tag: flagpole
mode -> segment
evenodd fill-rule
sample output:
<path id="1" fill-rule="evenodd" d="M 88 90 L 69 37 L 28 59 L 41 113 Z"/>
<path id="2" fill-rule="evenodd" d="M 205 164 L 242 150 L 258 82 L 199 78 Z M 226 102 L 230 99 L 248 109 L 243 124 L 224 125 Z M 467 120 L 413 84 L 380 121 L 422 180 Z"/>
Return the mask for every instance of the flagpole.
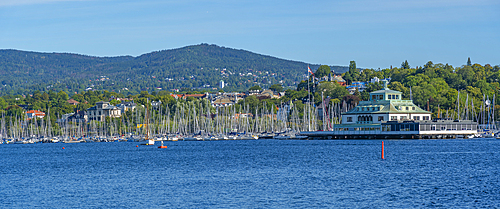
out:
<path id="1" fill-rule="evenodd" d="M 307 105 L 308 109 L 308 122 L 307 120 L 308 124 L 308 131 L 311 131 L 310 126 L 310 85 L 309 81 L 310 79 L 310 75 L 308 75 L 308 80 L 307 78 L 308 82 L 308 107 Z M 309 71 L 308 70 L 309 74 L 311 72 L 309 66 L 308 67 Z"/>

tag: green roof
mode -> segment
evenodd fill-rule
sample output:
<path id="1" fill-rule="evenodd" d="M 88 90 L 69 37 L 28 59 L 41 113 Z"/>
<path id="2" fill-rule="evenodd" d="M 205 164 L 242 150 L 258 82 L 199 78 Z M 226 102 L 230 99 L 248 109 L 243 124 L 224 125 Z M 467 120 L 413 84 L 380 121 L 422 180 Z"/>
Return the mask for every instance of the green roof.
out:
<path id="1" fill-rule="evenodd" d="M 377 101 L 362 101 L 354 108 L 344 113 L 349 115 L 354 114 L 365 114 L 369 113 L 374 114 L 397 113 L 414 113 L 412 114 L 421 113 L 432 113 L 422 109 L 414 104 L 413 104 L 412 100 L 381 100 Z M 405 109 L 408 107 L 408 110 Z"/>
<path id="2" fill-rule="evenodd" d="M 370 92 L 370 94 L 380 94 L 384 93 L 397 94 L 401 94 L 401 92 L 393 90 L 387 89 L 381 89 L 383 90 L 373 91 L 375 92 Z"/>

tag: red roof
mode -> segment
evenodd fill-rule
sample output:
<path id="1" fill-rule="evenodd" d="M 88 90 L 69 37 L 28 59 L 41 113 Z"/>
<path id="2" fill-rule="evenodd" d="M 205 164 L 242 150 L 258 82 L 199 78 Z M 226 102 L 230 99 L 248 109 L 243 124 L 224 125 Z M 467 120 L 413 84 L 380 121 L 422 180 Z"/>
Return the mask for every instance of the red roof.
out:
<path id="1" fill-rule="evenodd" d="M 184 96 L 189 97 L 203 97 L 207 95 L 203 94 L 187 94 Z"/>
<path id="2" fill-rule="evenodd" d="M 71 99 L 67 100 L 68 103 L 76 105 L 77 104 L 79 104 L 79 102 L 73 99 Z"/>

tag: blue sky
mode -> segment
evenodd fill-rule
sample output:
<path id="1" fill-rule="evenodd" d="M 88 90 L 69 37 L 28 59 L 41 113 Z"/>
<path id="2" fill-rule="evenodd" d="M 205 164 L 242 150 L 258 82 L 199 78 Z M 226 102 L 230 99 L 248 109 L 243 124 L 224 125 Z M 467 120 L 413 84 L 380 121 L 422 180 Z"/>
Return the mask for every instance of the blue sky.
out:
<path id="1" fill-rule="evenodd" d="M 138 55 L 154 51 L 204 43 L 245 50 L 291 60 L 303 61 L 309 63 L 347 66 L 351 60 L 355 60 L 358 67 L 373 68 L 386 68 L 399 65 L 407 59 L 411 66 L 422 66 L 429 61 L 457 66 L 464 65 L 470 56 L 473 63 L 500 65 L 500 0 L 415 0 L 411 1 L 391 0 L 370 0 L 312 1 L 296 0 L 280 1 L 258 0 L 246 1 L 214 0 L 210 1 L 192 0 L 173 1 L 161 0 L 120 1 L 116 0 L 0 0 L 0 48 L 47 52 L 67 52 L 97 56 Z"/>

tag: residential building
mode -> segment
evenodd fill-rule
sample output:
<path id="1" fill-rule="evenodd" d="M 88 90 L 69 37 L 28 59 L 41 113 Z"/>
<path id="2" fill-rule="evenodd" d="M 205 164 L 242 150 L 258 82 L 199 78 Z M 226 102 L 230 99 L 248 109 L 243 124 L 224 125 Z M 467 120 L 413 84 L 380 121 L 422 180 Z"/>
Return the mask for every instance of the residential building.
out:
<path id="1" fill-rule="evenodd" d="M 31 110 L 26 112 L 26 116 L 28 120 L 35 118 L 39 118 L 40 119 L 45 117 L 45 113 L 38 110 Z"/>
<path id="2" fill-rule="evenodd" d="M 137 104 L 132 101 L 130 102 L 123 102 L 115 106 L 120 109 L 121 113 L 122 114 L 123 114 L 127 111 L 134 111 L 137 106 Z"/>
<path id="3" fill-rule="evenodd" d="M 104 121 L 105 117 L 110 117 L 114 118 L 122 116 L 121 115 L 121 110 L 117 107 L 109 104 L 109 102 L 108 102 L 101 101 L 96 103 L 96 105 L 88 109 L 87 108 L 87 112 L 89 120 Z"/>
<path id="4" fill-rule="evenodd" d="M 258 97 L 259 98 L 264 97 L 273 99 L 271 98 L 277 98 L 277 99 L 281 97 L 281 95 L 282 94 L 278 93 L 271 91 L 273 90 L 267 89 L 263 91 L 262 91 Z"/>
<path id="5" fill-rule="evenodd" d="M 73 122 L 86 123 L 88 120 L 88 116 L 86 112 L 86 111 L 75 110 L 75 113 L 68 117 L 67 119 L 69 122 Z"/>
<path id="6" fill-rule="evenodd" d="M 335 75 L 330 74 L 330 76 L 329 81 L 333 82 L 337 82 L 338 83 L 342 86 L 347 86 L 347 82 L 343 79 L 341 75 L 333 74 Z"/>
<path id="7" fill-rule="evenodd" d="M 235 101 L 230 99 L 231 98 L 225 97 L 221 97 L 219 98 L 218 98 L 213 101 L 211 101 L 211 105 L 214 107 L 223 107 L 230 106 L 235 104 Z"/>
<path id="8" fill-rule="evenodd" d="M 366 82 L 356 81 L 354 82 L 353 82 L 351 86 L 348 86 L 346 87 L 350 94 L 354 94 L 357 89 L 359 92 L 363 92 L 366 88 Z"/>
<path id="9" fill-rule="evenodd" d="M 73 99 L 70 99 L 66 101 L 68 102 L 68 103 L 75 106 L 79 104 L 79 102 Z"/>

